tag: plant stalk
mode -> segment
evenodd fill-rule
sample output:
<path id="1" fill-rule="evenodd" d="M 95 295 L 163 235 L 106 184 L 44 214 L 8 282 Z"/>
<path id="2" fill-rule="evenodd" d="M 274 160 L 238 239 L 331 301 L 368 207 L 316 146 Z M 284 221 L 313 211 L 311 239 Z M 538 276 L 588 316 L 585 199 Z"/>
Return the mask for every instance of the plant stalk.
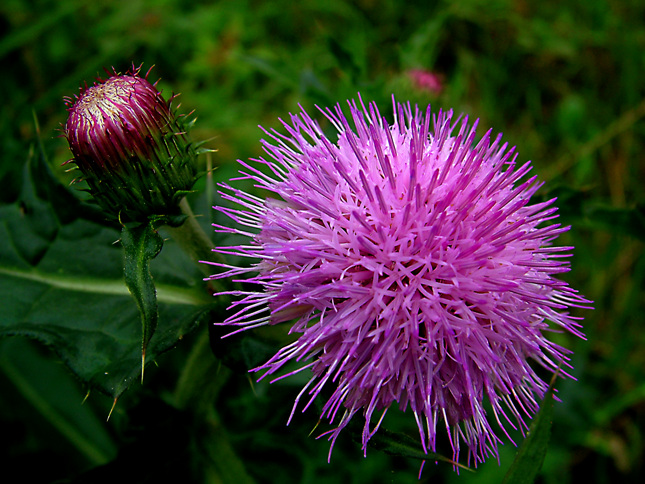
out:
<path id="1" fill-rule="evenodd" d="M 212 275 L 212 271 L 208 264 L 201 263 L 204 262 L 223 262 L 223 257 L 219 254 L 213 251 L 214 245 L 199 223 L 190 206 L 185 196 L 180 202 L 179 206 L 183 214 L 187 217 L 183 224 L 177 227 L 165 226 L 172 237 L 197 265 L 202 273 L 207 276 Z"/>

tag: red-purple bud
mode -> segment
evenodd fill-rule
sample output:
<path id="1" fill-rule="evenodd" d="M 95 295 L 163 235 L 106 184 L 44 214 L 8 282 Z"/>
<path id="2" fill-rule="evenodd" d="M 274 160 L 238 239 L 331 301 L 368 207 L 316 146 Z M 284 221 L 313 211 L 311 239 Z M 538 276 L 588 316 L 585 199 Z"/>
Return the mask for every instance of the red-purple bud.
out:
<path id="1" fill-rule="evenodd" d="M 166 102 L 159 91 L 144 77 L 139 77 L 139 69 L 133 69 L 132 73 L 121 75 L 114 73 L 90 87 L 82 88 L 78 97 L 66 99 L 69 115 L 64 131 L 73 155 L 73 161 L 81 171 L 95 199 L 109 215 L 123 220 L 144 221 L 150 217 L 174 214 L 181 199 L 192 187 L 197 176 L 196 159 L 199 149 L 187 138 L 185 122 L 172 111 L 170 102 Z"/>
<path id="2" fill-rule="evenodd" d="M 434 72 L 422 69 L 413 69 L 407 72 L 412 81 L 415 88 L 421 90 L 426 91 L 434 95 L 438 95 L 442 92 L 444 87 L 441 75 Z"/>

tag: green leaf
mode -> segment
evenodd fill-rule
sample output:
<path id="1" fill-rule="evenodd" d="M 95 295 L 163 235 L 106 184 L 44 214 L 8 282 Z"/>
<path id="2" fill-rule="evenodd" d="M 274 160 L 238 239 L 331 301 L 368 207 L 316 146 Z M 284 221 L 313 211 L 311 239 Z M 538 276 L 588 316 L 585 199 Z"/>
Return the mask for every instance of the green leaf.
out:
<path id="1" fill-rule="evenodd" d="M 22 179 L 14 180 L 21 188 L 19 196 L 0 205 L 0 337 L 20 335 L 41 341 L 50 347 L 78 378 L 90 387 L 116 398 L 141 374 L 141 320 L 137 305 L 124 283 L 123 270 L 123 248 L 117 243 L 120 237 L 118 228 L 94 219 L 69 192 L 44 188 L 55 183 L 44 158 L 32 154 L 25 164 Z M 156 284 L 159 321 L 155 336 L 146 347 L 146 361 L 150 362 L 170 348 L 208 316 L 217 302 L 210 296 L 194 263 L 170 240 L 164 244 L 164 249 L 150 264 L 150 272 Z"/>
<path id="2" fill-rule="evenodd" d="M 80 217 L 95 221 L 100 224 L 108 226 L 114 226 L 113 222 L 109 222 L 96 204 L 82 202 L 65 186 L 56 179 L 48 165 L 47 158 L 41 139 L 38 121 L 34 114 L 34 121 L 37 133 L 36 144 L 37 152 L 29 155 L 36 157 L 35 164 L 37 175 L 32 178 L 33 186 L 35 195 L 41 200 L 45 200 L 49 203 L 57 218 L 64 223 L 68 223 Z"/>
<path id="3" fill-rule="evenodd" d="M 624 208 L 596 205 L 590 207 L 587 214 L 588 218 L 597 226 L 614 233 L 624 234 L 645 242 L 645 206 L 641 205 L 631 208 Z"/>
<path id="4" fill-rule="evenodd" d="M 420 446 L 418 441 L 405 434 L 391 431 L 381 428 L 369 441 L 369 446 L 391 455 L 400 456 L 427 461 L 442 461 L 453 465 L 465 470 L 472 471 L 471 469 L 456 462 L 440 454 L 430 452 L 426 454 Z M 358 432 L 354 436 L 361 436 Z M 361 441 L 360 437 L 355 440 Z"/>
<path id="5" fill-rule="evenodd" d="M 565 223 L 575 220 L 577 225 L 582 222 L 593 228 L 598 228 L 612 233 L 626 235 L 645 242 L 645 204 L 635 204 L 631 207 L 615 207 L 603 202 L 591 199 L 587 191 L 565 186 L 558 186 L 549 191 L 544 198 L 558 197 L 556 204 Z"/>
<path id="6" fill-rule="evenodd" d="M 542 466 L 547 451 L 551 433 L 553 410 L 553 381 L 542 402 L 540 410 L 534 419 L 530 428 L 529 433 L 519 449 L 513 462 L 503 481 L 503 484 L 530 484 L 534 482 Z"/>
<path id="7" fill-rule="evenodd" d="M 344 46 L 340 44 L 336 38 L 330 36 L 326 38 L 330 53 L 334 56 L 343 72 L 349 73 L 350 77 L 353 81 L 357 81 L 359 78 L 361 69 L 355 61 L 352 51 L 348 50 Z"/>
<path id="8" fill-rule="evenodd" d="M 96 411 L 91 402 L 86 401 L 73 375 L 61 365 L 53 364 L 51 356 L 42 352 L 38 344 L 23 338 L 6 338 L 0 341 L 0 370 L 12 383 L 11 390 L 15 390 L 25 399 L 20 401 L 21 411 L 28 411 L 29 407 L 36 409 L 57 432 L 51 434 L 41 420 L 30 422 L 28 426 L 37 425 L 38 435 L 37 442 L 43 446 L 48 439 L 55 440 L 57 446 L 61 444 L 61 437 L 78 451 L 89 463 L 96 465 L 105 463 L 116 455 L 117 449 L 113 437 L 107 429 L 105 423 L 104 413 Z"/>
<path id="9" fill-rule="evenodd" d="M 146 349 L 158 325 L 158 309 L 156 291 L 150 270 L 150 261 L 158 255 L 163 246 L 163 241 L 151 223 L 130 227 L 124 224 L 121 235 L 121 242 L 124 248 L 124 276 L 127 287 L 135 299 L 141 315 L 142 329 L 142 341 L 141 345 L 142 351 L 142 381 L 145 364 Z"/>

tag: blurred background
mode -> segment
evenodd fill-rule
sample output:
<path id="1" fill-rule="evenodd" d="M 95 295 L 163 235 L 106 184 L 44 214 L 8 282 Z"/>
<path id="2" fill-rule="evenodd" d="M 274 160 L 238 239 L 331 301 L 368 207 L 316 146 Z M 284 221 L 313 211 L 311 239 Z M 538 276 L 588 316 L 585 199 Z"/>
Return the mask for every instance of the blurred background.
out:
<path id="1" fill-rule="evenodd" d="M 72 180 L 62 165 L 70 156 L 59 126 L 67 120 L 63 97 L 77 95 L 80 86 L 113 69 L 122 72 L 141 64 L 167 95 L 180 92 L 181 110 L 198 115 L 193 138 L 209 140 L 216 179 L 227 179 L 236 173 L 235 160 L 260 156 L 261 126 L 274 129 L 301 105 L 310 112 L 357 96 L 376 101 L 388 117 L 391 112 L 391 98 L 465 113 L 480 120 L 480 135 L 491 127 L 519 150 L 519 160 L 532 160 L 535 173 L 546 182 L 539 197 L 557 196 L 562 223 L 573 227 L 558 243 L 576 247 L 571 270 L 564 278 L 595 302 L 595 311 L 584 312 L 587 342 L 562 334 L 557 341 L 573 349 L 574 381 L 561 381 L 554 415 L 552 440 L 539 483 L 642 483 L 645 455 L 645 300 L 644 295 L 645 181 L 645 4 L 640 0 L 544 0 L 397 1 L 393 0 L 210 1 L 164 0 L 93 1 L 81 0 L 3 0 L 0 6 L 0 141 L 0 198 L 7 200 L 20 188 L 13 183 L 37 137 L 35 117 L 53 170 L 65 183 Z M 115 475 L 125 482 L 146 482 L 163 477 L 181 482 L 194 482 L 209 460 L 181 426 L 183 416 L 166 407 L 163 396 L 191 341 L 159 361 L 159 372 L 127 392 L 110 422 L 104 420 L 113 402 L 99 394 L 91 395 L 81 408 L 85 390 L 48 351 L 27 341 L 2 341 L 0 356 L 0 416 L 3 474 L 19 473 L 21 482 L 112 482 Z M 248 377 L 242 371 L 226 383 L 217 410 L 233 448 L 255 482 L 321 483 L 326 482 L 417 482 L 418 462 L 369 450 L 365 459 L 359 446 L 349 438 L 337 442 L 330 465 L 327 461 L 328 442 L 309 435 L 317 420 L 315 408 L 284 427 L 300 382 L 256 386 L 251 393 Z M 499 482 L 513 459 L 514 447 L 509 443 L 500 450 L 500 466 L 493 458 L 474 473 L 455 474 L 449 465 L 427 463 L 420 482 Z M 65 420 L 48 412 L 54 399 L 73 414 Z M 74 438 L 77 425 L 94 429 L 90 441 Z M 146 475 L 131 471 L 138 466 L 147 469 Z"/>

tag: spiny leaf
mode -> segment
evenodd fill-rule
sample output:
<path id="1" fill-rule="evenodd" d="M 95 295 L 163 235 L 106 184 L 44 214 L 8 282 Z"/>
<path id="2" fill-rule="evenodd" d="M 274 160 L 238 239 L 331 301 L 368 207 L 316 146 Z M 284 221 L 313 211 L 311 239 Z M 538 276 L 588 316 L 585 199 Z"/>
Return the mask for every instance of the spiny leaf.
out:
<path id="1" fill-rule="evenodd" d="M 431 452 L 425 453 L 417 441 L 407 435 L 382 428 L 369 440 L 369 446 L 391 455 L 407 457 L 425 461 L 442 461 L 472 472 L 472 470 L 466 466 L 460 464 L 440 454 Z"/>
<path id="2" fill-rule="evenodd" d="M 129 227 L 125 224 L 122 229 L 121 242 L 124 248 L 124 277 L 127 287 L 134 298 L 141 314 L 142 332 L 142 355 L 141 378 L 143 380 L 146 350 L 149 343 L 158 325 L 158 310 L 156 290 L 150 270 L 150 261 L 158 255 L 163 246 L 163 240 L 152 225 L 148 223 Z"/>
<path id="3" fill-rule="evenodd" d="M 530 428 L 529 433 L 517 453 L 515 459 L 505 477 L 502 484 L 529 484 L 533 483 L 541 468 L 546 455 L 551 433 L 553 410 L 553 385 L 557 372 L 542 402 L 540 410 L 534 419 Z"/>
<path id="4" fill-rule="evenodd" d="M 118 227 L 98 220 L 95 213 L 90 213 L 67 188 L 57 183 L 46 164 L 42 151 L 32 149 L 27 159 L 21 176 L 13 178 L 11 182 L 21 187 L 19 193 L 0 202 L 0 337 L 23 336 L 40 341 L 47 345 L 88 388 L 97 389 L 115 399 L 141 376 L 141 318 L 137 306 L 124 281 L 123 247 L 117 243 L 120 236 Z M 219 302 L 211 297 L 194 262 L 171 239 L 164 244 L 164 249 L 148 266 L 156 286 L 159 319 L 154 338 L 146 346 L 146 361 L 151 361 L 177 344 L 179 340 L 209 316 Z"/>

